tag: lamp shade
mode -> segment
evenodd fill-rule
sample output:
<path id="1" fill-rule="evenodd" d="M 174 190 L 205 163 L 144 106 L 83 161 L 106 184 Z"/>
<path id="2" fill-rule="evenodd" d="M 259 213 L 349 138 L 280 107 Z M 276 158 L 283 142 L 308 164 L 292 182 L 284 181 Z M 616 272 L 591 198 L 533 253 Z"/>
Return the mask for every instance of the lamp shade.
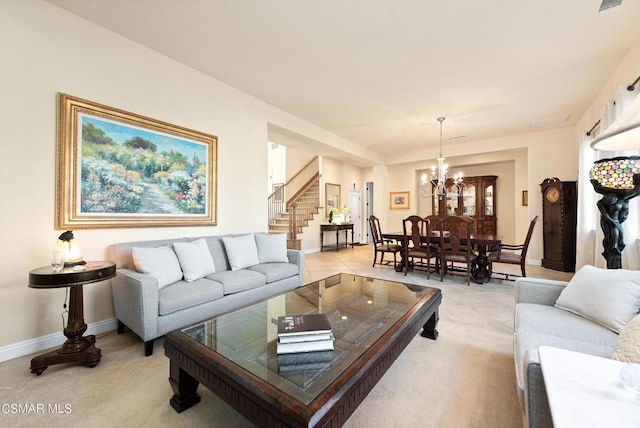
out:
<path id="1" fill-rule="evenodd" d="M 631 157 L 618 157 L 610 159 L 603 159 L 595 162 L 590 172 L 590 180 L 595 180 L 600 186 L 612 189 L 632 189 L 635 187 L 633 176 L 640 173 L 640 157 L 633 156 Z"/>
<path id="2" fill-rule="evenodd" d="M 594 139 L 591 143 L 591 147 L 596 150 L 609 151 L 621 151 L 640 150 L 640 123 L 618 129 L 613 132 L 606 132 Z"/>

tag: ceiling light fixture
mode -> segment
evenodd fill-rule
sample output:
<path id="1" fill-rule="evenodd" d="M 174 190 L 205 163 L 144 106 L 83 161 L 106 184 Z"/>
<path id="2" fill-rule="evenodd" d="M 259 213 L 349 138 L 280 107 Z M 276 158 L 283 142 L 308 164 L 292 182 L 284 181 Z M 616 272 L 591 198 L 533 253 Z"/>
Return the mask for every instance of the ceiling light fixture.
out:
<path id="1" fill-rule="evenodd" d="M 447 184 L 448 165 L 444 163 L 445 159 L 442 152 L 442 124 L 446 117 L 438 117 L 437 119 L 440 124 L 440 152 L 437 161 L 437 166 L 432 166 L 429 178 L 426 173 L 422 175 L 420 191 L 424 197 L 430 197 L 436 195 L 442 199 L 448 195 L 453 196 L 458 196 L 463 193 L 466 187 L 463 181 L 463 175 L 461 172 L 453 176 L 451 185 L 448 192 L 446 184 Z"/>

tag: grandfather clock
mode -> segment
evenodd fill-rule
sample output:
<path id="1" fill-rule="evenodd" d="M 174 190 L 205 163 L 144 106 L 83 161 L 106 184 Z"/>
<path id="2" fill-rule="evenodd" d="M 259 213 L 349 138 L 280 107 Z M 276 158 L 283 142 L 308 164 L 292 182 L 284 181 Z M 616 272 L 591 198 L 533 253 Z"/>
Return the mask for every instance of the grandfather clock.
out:
<path id="1" fill-rule="evenodd" d="M 542 267 L 567 272 L 574 272 L 576 260 L 576 237 L 577 215 L 577 183 L 573 181 L 561 181 L 557 178 L 547 178 L 540 184 L 543 198 L 543 230 L 544 252 Z"/>

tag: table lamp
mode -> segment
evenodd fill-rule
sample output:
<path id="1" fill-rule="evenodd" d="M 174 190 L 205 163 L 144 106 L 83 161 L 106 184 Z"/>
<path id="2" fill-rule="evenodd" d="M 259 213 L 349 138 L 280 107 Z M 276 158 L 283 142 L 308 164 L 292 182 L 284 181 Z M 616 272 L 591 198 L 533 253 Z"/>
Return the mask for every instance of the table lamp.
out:
<path id="1" fill-rule="evenodd" d="M 85 265 L 86 263 L 83 259 L 81 253 L 79 245 L 74 241 L 74 236 L 71 229 L 59 235 L 57 242 L 57 247 L 64 253 L 65 267 L 80 265 Z"/>
<path id="2" fill-rule="evenodd" d="M 597 203 L 601 216 L 600 224 L 604 235 L 603 242 L 604 250 L 602 254 L 606 260 L 608 269 L 622 269 L 621 254 L 625 247 L 622 224 L 628 216 L 629 210 L 629 200 L 640 194 L 640 157 L 635 156 L 618 157 L 596 161 L 590 172 L 590 180 L 596 192 L 603 196 Z"/>

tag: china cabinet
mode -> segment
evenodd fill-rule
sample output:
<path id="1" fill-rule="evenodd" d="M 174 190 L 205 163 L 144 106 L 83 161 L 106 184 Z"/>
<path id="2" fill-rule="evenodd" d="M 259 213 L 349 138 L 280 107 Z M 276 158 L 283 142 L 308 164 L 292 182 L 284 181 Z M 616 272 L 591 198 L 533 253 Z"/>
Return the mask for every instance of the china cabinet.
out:
<path id="1" fill-rule="evenodd" d="M 436 194 L 432 197 L 432 212 L 441 216 L 456 215 L 468 215 L 477 219 L 477 230 L 479 234 L 493 235 L 497 234 L 496 201 L 496 184 L 497 176 L 487 176 L 464 177 L 465 188 L 462 194 L 456 196 L 448 194 L 444 203 L 443 205 Z M 448 193 L 452 193 L 452 180 L 448 179 L 446 184 Z M 435 187 L 433 192 L 437 193 Z"/>

